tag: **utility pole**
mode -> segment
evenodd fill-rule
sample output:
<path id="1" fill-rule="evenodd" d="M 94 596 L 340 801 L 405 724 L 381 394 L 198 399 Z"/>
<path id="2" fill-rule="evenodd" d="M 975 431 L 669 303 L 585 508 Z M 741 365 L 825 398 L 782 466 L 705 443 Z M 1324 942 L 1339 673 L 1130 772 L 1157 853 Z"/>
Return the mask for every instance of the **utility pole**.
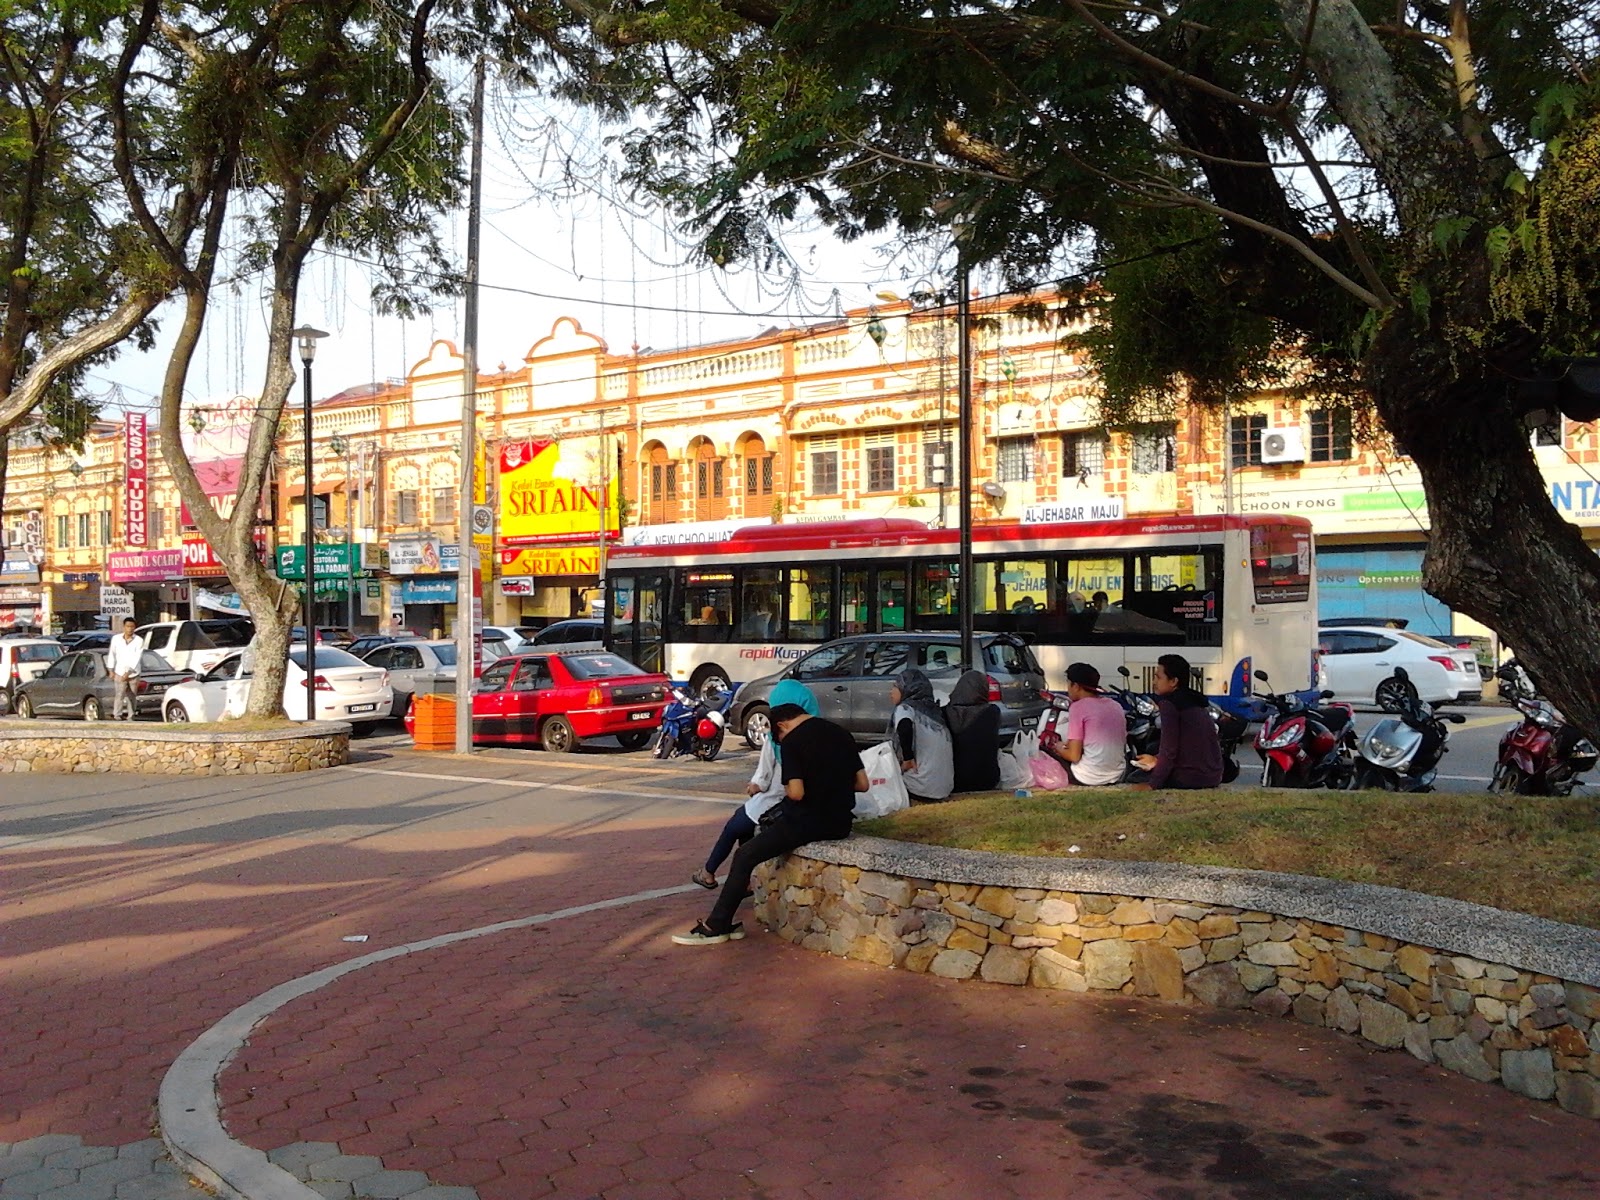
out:
<path id="1" fill-rule="evenodd" d="M 472 747 L 472 695 L 476 672 L 479 629 L 475 610 L 481 603 L 475 585 L 472 526 L 475 498 L 477 354 L 479 303 L 480 228 L 481 224 L 485 59 L 480 53 L 475 68 L 471 116 L 471 151 L 463 342 L 463 388 L 460 438 L 460 490 L 457 516 L 458 534 L 457 607 L 456 643 L 457 649 L 455 746 L 457 754 L 470 754 Z"/>
<path id="2" fill-rule="evenodd" d="M 958 271 L 958 381 L 959 491 L 959 575 L 956 592 L 959 611 L 960 665 L 963 672 L 973 669 L 972 647 L 974 628 L 972 604 L 972 482 L 973 364 L 972 359 L 969 269 L 963 262 Z"/>
<path id="3" fill-rule="evenodd" d="M 603 406 L 600 411 L 599 450 L 599 525 L 597 571 L 598 589 L 602 605 L 606 605 L 606 584 L 608 549 L 608 517 L 609 463 L 606 442 L 606 433 L 608 410 Z"/>

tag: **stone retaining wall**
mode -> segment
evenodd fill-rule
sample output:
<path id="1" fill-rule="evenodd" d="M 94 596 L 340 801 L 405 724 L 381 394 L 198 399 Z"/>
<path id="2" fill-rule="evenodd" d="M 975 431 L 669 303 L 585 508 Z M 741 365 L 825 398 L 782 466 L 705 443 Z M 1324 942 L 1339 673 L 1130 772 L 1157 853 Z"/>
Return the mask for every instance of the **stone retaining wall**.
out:
<path id="1" fill-rule="evenodd" d="M 1164 1001 L 1244 1009 L 1354 1034 L 1379 1047 L 1405 1050 L 1420 1059 L 1588 1117 L 1600 1117 L 1600 932 L 1408 892 L 1301 877 L 1162 864 L 1030 859 L 856 838 L 817 844 L 768 866 L 757 884 L 758 917 L 776 933 L 808 949 L 946 978 L 1082 992 L 1112 992 Z"/>
<path id="2" fill-rule="evenodd" d="M 94 773 L 117 772 L 164 775 L 282 774 L 322 769 L 347 763 L 350 725 L 340 722 L 315 722 L 288 729 L 258 732 L 203 732 L 194 728 L 106 723 L 31 721 L 11 723 L 0 729 L 0 773 Z"/>

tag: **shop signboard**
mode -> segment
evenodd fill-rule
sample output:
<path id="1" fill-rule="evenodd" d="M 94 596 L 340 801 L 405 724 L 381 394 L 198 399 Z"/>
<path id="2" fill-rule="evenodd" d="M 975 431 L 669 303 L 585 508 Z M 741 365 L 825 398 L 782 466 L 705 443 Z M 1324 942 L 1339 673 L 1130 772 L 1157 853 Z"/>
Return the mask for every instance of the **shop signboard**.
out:
<path id="1" fill-rule="evenodd" d="M 600 479 L 604 473 L 600 438 L 590 437 L 560 440 L 528 439 L 503 443 L 498 452 L 499 526 L 502 544 L 513 545 L 598 540 L 602 528 L 611 539 L 620 536 L 617 478 L 613 470 L 602 489 Z"/>
<path id="2" fill-rule="evenodd" d="M 765 517 L 717 521 L 631 526 L 621 531 L 620 544 L 627 546 L 655 546 L 714 543 L 729 540 L 738 530 L 749 527 L 772 525 L 771 518 Z"/>
<path id="3" fill-rule="evenodd" d="M 196 601 L 198 606 L 209 610 L 230 613 L 249 614 L 242 597 L 236 593 L 219 593 L 197 588 Z"/>
<path id="4" fill-rule="evenodd" d="M 36 567 L 44 563 L 44 525 L 43 514 L 36 509 L 26 513 L 22 527 L 22 546 L 26 560 Z"/>
<path id="5" fill-rule="evenodd" d="M 359 548 L 342 543 L 316 544 L 314 558 L 316 575 L 319 582 L 329 578 L 341 580 L 359 572 Z M 280 578 L 287 580 L 304 578 L 305 551 L 303 545 L 284 545 L 277 549 L 277 571 Z"/>
<path id="6" fill-rule="evenodd" d="M 184 574 L 184 551 L 180 549 L 138 551 L 113 551 L 108 554 L 107 578 L 114 584 L 162 582 L 182 578 Z"/>
<path id="7" fill-rule="evenodd" d="M 1023 524 L 1086 522 L 1123 519 L 1126 514 L 1122 497 L 1111 497 L 1098 492 L 1076 494 L 1070 491 L 1058 501 L 1025 506 L 1021 519 Z"/>
<path id="8" fill-rule="evenodd" d="M 148 523 L 147 519 L 148 477 L 146 415 L 141 411 L 130 410 L 126 413 L 124 433 L 125 479 L 124 514 L 124 537 L 127 545 L 137 547 L 147 546 Z"/>
<path id="9" fill-rule="evenodd" d="M 456 602 L 457 582 L 454 578 L 409 578 L 403 581 L 401 589 L 401 599 L 404 604 L 452 604 Z"/>
<path id="10" fill-rule="evenodd" d="M 360 595 L 360 610 L 362 616 L 373 617 L 379 616 L 382 611 L 382 583 L 377 580 L 365 580 L 361 588 Z"/>
<path id="11" fill-rule="evenodd" d="M 570 546 L 561 548 L 509 549 L 501 551 L 501 576 L 542 576 L 597 575 L 599 568 L 599 549 L 594 546 Z"/>
<path id="12" fill-rule="evenodd" d="M 195 531 L 186 531 L 183 535 L 183 575 L 188 578 L 225 577 L 227 572 L 223 564 L 203 535 Z M 260 526 L 253 528 L 252 535 L 258 557 L 265 561 L 267 553 L 267 530 Z"/>
<path id="13" fill-rule="evenodd" d="M 132 593 L 117 584 L 106 583 L 101 585 L 99 611 L 107 618 L 112 627 L 116 627 L 122 620 L 134 618 L 134 605 Z"/>
<path id="14" fill-rule="evenodd" d="M 1600 523 L 1600 480 L 1590 474 L 1560 474 L 1548 481 L 1552 505 L 1562 517 L 1568 520 L 1585 524 Z"/>
<path id="15" fill-rule="evenodd" d="M 0 584 L 36 584 L 40 582 L 40 568 L 25 558 L 13 558 L 0 561 Z"/>
<path id="16" fill-rule="evenodd" d="M 441 540 L 435 533 L 398 536 L 390 539 L 388 546 L 388 571 L 395 575 L 437 575 L 444 570 L 444 556 Z"/>
<path id="17" fill-rule="evenodd" d="M 1429 518 L 1424 491 L 1414 474 L 1363 481 L 1346 486 L 1321 488 L 1236 486 L 1231 511 L 1236 515 L 1283 514 L 1307 517 L 1318 534 L 1353 532 L 1408 531 L 1415 533 L 1427 528 Z M 1214 515 L 1229 511 L 1221 486 L 1196 486 L 1194 491 L 1196 515 Z"/>
<path id="18" fill-rule="evenodd" d="M 471 527 L 472 541 L 480 556 L 480 561 L 491 561 L 494 529 L 494 514 L 492 506 L 480 503 L 473 506 Z"/>
<path id="19" fill-rule="evenodd" d="M 39 605 L 41 601 L 41 593 L 37 587 L 9 586 L 0 586 L 0 608 L 31 607 Z"/>

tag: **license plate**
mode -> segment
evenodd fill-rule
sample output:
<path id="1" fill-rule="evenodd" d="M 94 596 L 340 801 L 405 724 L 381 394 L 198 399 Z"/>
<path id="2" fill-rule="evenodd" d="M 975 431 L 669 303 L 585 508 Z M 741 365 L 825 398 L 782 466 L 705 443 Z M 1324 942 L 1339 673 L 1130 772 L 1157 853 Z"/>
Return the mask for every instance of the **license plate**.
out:
<path id="1" fill-rule="evenodd" d="M 651 719 L 654 713 L 647 711 L 635 712 L 629 714 L 629 721 L 642 721 Z"/>
<path id="2" fill-rule="evenodd" d="M 374 702 L 369 704 L 351 705 L 347 711 L 352 714 L 370 712 L 375 711 L 377 706 Z"/>

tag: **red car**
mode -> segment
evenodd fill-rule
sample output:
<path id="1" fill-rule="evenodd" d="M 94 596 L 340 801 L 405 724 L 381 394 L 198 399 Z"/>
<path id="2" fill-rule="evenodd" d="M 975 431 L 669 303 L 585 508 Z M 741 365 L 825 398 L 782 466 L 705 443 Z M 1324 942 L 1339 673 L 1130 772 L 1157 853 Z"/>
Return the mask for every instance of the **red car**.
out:
<path id="1" fill-rule="evenodd" d="M 571 752 L 582 740 L 614 735 L 625 749 L 641 749 L 660 726 L 671 685 L 666 675 L 648 673 L 615 654 L 599 650 L 554 651 L 518 654 L 502 658 L 483 668 L 473 692 L 473 743 L 539 744 L 551 752 Z M 406 717 L 407 732 L 414 730 L 411 712 Z"/>

